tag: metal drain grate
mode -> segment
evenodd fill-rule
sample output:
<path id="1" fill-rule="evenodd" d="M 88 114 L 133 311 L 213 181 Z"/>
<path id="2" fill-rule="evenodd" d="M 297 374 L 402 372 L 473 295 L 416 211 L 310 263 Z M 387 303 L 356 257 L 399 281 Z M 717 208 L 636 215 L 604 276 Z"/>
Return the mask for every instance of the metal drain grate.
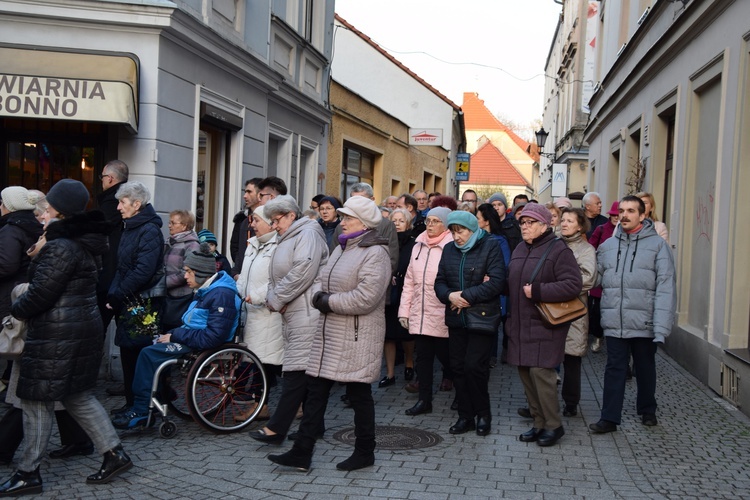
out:
<path id="1" fill-rule="evenodd" d="M 376 432 L 377 448 L 391 450 L 407 450 L 427 448 L 438 445 L 444 441 L 442 437 L 434 433 L 414 428 L 395 426 L 376 426 Z M 353 446 L 355 442 L 354 428 L 347 428 L 337 432 L 333 435 L 333 439 Z"/>

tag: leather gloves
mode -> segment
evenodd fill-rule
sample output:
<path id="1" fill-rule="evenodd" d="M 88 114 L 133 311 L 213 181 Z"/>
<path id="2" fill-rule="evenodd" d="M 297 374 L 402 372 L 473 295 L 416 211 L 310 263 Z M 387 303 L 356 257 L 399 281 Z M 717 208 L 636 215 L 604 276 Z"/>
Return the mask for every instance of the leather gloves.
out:
<path id="1" fill-rule="evenodd" d="M 328 313 L 333 311 L 329 306 L 328 301 L 331 294 L 319 291 L 314 294 L 312 301 L 312 305 L 322 313 Z"/>

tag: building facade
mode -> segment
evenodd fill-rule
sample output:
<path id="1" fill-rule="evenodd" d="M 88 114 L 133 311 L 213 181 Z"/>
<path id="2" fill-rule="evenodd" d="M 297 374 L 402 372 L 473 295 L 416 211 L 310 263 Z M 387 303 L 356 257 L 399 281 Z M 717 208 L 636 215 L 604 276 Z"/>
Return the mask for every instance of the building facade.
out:
<path id="1" fill-rule="evenodd" d="M 750 184 L 750 22 L 750 2 L 725 0 L 641 1 L 608 0 L 601 2 L 598 86 L 590 102 L 592 116 L 584 137 L 590 146 L 590 184 L 607 203 L 639 190 L 651 192 L 656 197 L 656 216 L 667 224 L 677 269 L 678 301 L 675 326 L 664 347 L 670 355 L 702 382 L 747 413 L 750 406 L 750 303 L 750 235 L 740 209 L 744 191 Z"/>
<path id="2" fill-rule="evenodd" d="M 243 179 L 276 175 L 284 179 L 295 197 L 310 197 L 319 190 L 318 173 L 325 170 L 327 126 L 329 122 L 328 87 L 332 43 L 333 1 L 289 0 L 248 1 L 208 0 L 139 0 L 71 2 L 52 0 L 46 2 L 0 1 L 0 183 L 48 190 L 57 180 L 67 177 L 82 180 L 94 196 L 101 189 L 97 178 L 106 162 L 117 157 L 130 165 L 131 179 L 141 181 L 152 191 L 154 208 L 163 215 L 174 209 L 191 209 L 197 216 L 199 228 L 210 228 L 226 244 L 231 232 L 231 218 L 242 206 Z"/>
<path id="3" fill-rule="evenodd" d="M 332 127 L 328 149 L 328 161 L 325 185 L 327 194 L 334 194 L 343 200 L 348 197 L 350 186 L 359 181 L 372 184 L 377 202 L 389 196 L 413 192 L 418 189 L 456 195 L 455 167 L 456 153 L 465 151 L 465 137 L 462 112 L 458 106 L 380 47 L 365 34 L 340 17 L 336 15 L 331 91 Z"/>

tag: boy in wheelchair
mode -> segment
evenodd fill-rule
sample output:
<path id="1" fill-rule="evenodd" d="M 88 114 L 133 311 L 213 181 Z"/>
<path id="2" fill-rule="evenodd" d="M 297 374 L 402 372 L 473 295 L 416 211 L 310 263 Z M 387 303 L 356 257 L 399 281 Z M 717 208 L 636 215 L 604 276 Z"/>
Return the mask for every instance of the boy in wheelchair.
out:
<path id="1" fill-rule="evenodd" d="M 196 291 L 194 299 L 182 317 L 183 325 L 158 337 L 155 344 L 144 348 L 139 355 L 132 387 L 134 395 L 134 407 L 113 416 L 112 422 L 115 427 L 121 429 L 129 429 L 146 424 L 154 374 L 159 366 L 166 360 L 177 358 L 194 350 L 203 350 L 217 347 L 232 340 L 238 325 L 241 301 L 236 288 L 235 281 L 224 271 L 216 272 L 216 260 L 204 242 L 199 250 L 188 254 L 184 260 L 185 279 L 190 287 Z"/>

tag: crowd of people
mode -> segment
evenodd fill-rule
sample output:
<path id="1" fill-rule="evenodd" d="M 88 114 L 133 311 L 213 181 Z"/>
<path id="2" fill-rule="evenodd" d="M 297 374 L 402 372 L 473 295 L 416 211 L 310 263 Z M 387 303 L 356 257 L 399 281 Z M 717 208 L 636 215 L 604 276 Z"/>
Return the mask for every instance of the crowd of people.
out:
<path id="1" fill-rule="evenodd" d="M 601 215 L 602 200 L 597 193 L 586 193 L 579 209 L 566 197 L 544 205 L 519 194 L 510 206 L 504 193 L 493 193 L 485 202 L 469 189 L 458 199 L 421 190 L 375 202 L 372 186 L 362 182 L 352 186 L 345 203 L 335 196 L 317 194 L 306 208 L 288 193 L 284 181 L 276 177 L 249 179 L 243 188 L 244 209 L 234 217 L 229 260 L 219 252 L 219 240 L 208 228 L 195 232 L 195 216 L 184 209 L 170 211 L 167 238 L 146 186 L 128 180 L 128 166 L 117 160 L 106 164 L 96 210 L 88 210 L 89 192 L 78 180 L 59 180 L 46 195 L 16 186 L 3 189 L 0 222 L 0 312 L 30 323 L 24 353 L 9 367 L 8 401 L 14 404 L 1 422 L 20 431 L 0 433 L 0 460 L 10 463 L 19 444 L 18 433 L 26 437 L 16 473 L 0 487 L 0 496 L 42 492 L 40 467 L 56 416 L 64 448 L 49 453 L 53 459 L 90 454 L 95 448 L 105 457 L 101 468 L 86 481 L 104 483 L 133 466 L 114 431 L 145 425 L 153 376 L 160 362 L 191 351 L 211 348 L 233 339 L 237 332 L 262 362 L 270 391 L 281 385 L 274 407 L 264 406 L 256 417 L 266 423 L 249 435 L 259 442 L 280 445 L 287 437 L 295 442 L 287 453 L 268 455 L 272 462 L 306 471 L 310 467 L 316 442 L 324 433 L 329 394 L 336 382 L 347 386 L 340 403 L 353 409 L 356 441 L 353 454 L 336 468 L 351 471 L 374 464 L 376 415 L 371 389 L 398 390 L 396 366 L 402 361 L 405 391 L 418 394 L 417 402 L 403 409 L 409 417 L 433 412 L 435 358 L 443 368 L 438 390 L 456 391 L 451 408 L 457 416 L 448 433 L 488 435 L 492 428 L 492 404 L 488 386 L 491 370 L 499 362 L 516 366 L 529 405 L 517 411 L 534 423 L 518 440 L 554 446 L 565 433 L 561 418 L 577 416 L 581 389 L 581 359 L 589 352 L 607 351 L 601 419 L 590 427 L 595 434 L 614 431 L 620 425 L 626 380 L 634 370 L 638 388 L 637 410 L 644 425 L 657 425 L 655 352 L 671 331 L 675 307 L 675 273 L 666 226 L 657 220 L 654 196 L 645 192 L 613 202 L 607 217 Z M 114 318 L 122 368 L 124 404 L 108 416 L 92 393 L 101 361 L 104 332 Z M 581 300 L 587 312 L 573 321 L 551 324 L 539 311 L 539 304 Z M 157 312 L 160 323 L 154 331 L 143 319 L 143 313 Z M 302 418 L 298 430 L 291 431 L 295 418 Z M 562 412 L 557 389 L 561 382 Z"/>

